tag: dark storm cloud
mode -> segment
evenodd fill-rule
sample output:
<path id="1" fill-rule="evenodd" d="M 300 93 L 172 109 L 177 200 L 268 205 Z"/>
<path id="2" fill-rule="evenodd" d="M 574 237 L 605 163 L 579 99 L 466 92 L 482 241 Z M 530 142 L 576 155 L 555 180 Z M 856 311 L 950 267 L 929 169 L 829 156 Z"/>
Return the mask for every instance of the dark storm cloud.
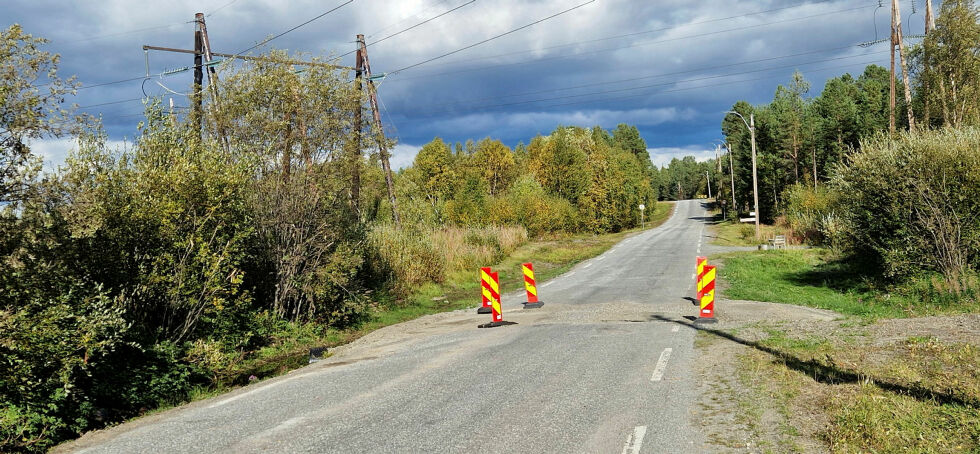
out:
<path id="1" fill-rule="evenodd" d="M 812 95 L 818 94 L 825 80 L 845 72 L 859 73 L 868 62 L 887 63 L 886 45 L 864 49 L 853 44 L 874 39 L 873 19 L 878 18 L 878 36 L 887 36 L 887 8 L 878 9 L 876 0 L 666 1 L 597 0 L 572 12 L 474 48 L 388 77 L 379 83 L 387 126 L 401 141 L 395 159 L 406 165 L 417 147 L 438 135 L 451 142 L 492 136 L 512 145 L 551 131 L 557 124 L 612 127 L 621 122 L 637 124 L 651 149 L 663 153 L 705 152 L 719 135 L 721 113 L 740 98 L 756 104 L 769 101 L 777 83 L 785 83 L 797 68 L 813 83 Z M 74 74 L 87 85 L 133 77 L 160 72 L 192 64 L 192 56 L 142 51 L 141 44 L 192 48 L 194 12 L 205 12 L 214 50 L 235 53 L 342 4 L 343 0 L 317 1 L 230 0 L 147 2 L 128 0 L 81 2 L 17 0 L 0 4 L 0 14 L 34 34 L 51 39 L 49 50 L 62 54 L 61 73 Z M 488 38 L 576 5 L 585 0 L 479 0 L 447 15 L 369 48 L 374 73 L 390 72 Z M 364 32 L 369 43 L 453 8 L 468 0 L 359 0 L 269 43 L 277 48 L 320 55 L 339 55 L 353 49 L 354 35 Z M 84 106 L 142 97 L 144 87 L 148 94 L 172 97 L 178 106 L 187 106 L 187 98 L 166 91 L 185 92 L 191 81 L 190 72 L 81 90 L 75 102 Z M 111 138 L 133 137 L 142 107 L 140 100 L 87 108 L 102 115 Z M 905 27 L 914 34 L 922 22 L 921 11 Z M 57 162 L 56 146 L 44 148 Z M 353 54 L 342 61 L 353 65 Z"/>

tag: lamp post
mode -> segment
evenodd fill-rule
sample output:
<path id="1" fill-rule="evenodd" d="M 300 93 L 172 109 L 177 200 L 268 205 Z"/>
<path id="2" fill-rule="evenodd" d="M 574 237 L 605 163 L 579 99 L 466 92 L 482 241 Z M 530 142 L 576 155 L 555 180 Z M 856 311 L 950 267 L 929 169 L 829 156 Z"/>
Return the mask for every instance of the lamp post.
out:
<path id="1" fill-rule="evenodd" d="M 725 113 L 735 114 L 742 120 L 750 131 L 752 154 L 753 191 L 755 215 L 755 220 L 756 240 L 760 239 L 760 215 L 758 199 L 757 169 L 756 158 L 756 138 L 754 120 L 754 114 L 750 113 L 750 118 L 748 122 L 741 114 L 733 110 Z"/>

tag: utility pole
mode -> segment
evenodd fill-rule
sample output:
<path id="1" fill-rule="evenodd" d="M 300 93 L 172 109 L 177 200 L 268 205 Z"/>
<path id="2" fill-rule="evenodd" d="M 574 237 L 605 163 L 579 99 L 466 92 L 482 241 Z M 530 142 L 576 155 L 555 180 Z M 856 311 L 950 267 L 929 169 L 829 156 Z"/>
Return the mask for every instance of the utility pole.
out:
<path id="1" fill-rule="evenodd" d="M 362 47 L 366 47 L 363 34 L 356 35 L 358 49 L 356 53 L 355 74 L 355 87 L 358 98 L 358 106 L 355 112 L 355 132 L 354 146 L 350 153 L 349 160 L 351 179 L 351 189 L 350 194 L 352 207 L 355 213 L 360 214 L 359 205 L 360 173 L 360 164 L 362 144 L 361 139 L 361 135 L 363 131 L 362 118 L 363 96 L 363 83 L 362 79 L 364 70 L 363 59 L 361 52 Z"/>
<path id="2" fill-rule="evenodd" d="M 735 192 L 734 175 L 734 171 L 732 153 L 731 144 L 725 143 L 727 148 L 730 162 L 730 168 L 732 199 L 732 209 L 735 210 L 736 216 L 738 212 L 736 202 Z"/>
<path id="3" fill-rule="evenodd" d="M 195 13 L 195 22 L 201 35 L 203 47 L 202 47 L 204 59 L 206 63 L 211 63 L 213 58 L 210 47 L 209 39 L 207 33 L 206 26 L 203 13 Z M 207 69 L 209 88 L 212 93 L 214 101 L 217 102 L 217 76 L 214 68 L 209 66 Z"/>
<path id="4" fill-rule="evenodd" d="M 760 216 L 758 196 L 757 160 L 756 155 L 756 134 L 754 122 L 754 113 L 750 113 L 750 120 L 747 122 L 741 114 L 733 110 L 727 112 L 738 116 L 749 129 L 751 138 L 752 162 L 753 188 L 754 205 L 755 213 L 754 217 L 755 221 L 756 239 L 760 239 Z"/>
<path id="5" fill-rule="evenodd" d="M 230 153 L 230 144 L 218 117 L 219 110 L 218 81 L 216 71 L 213 66 L 208 65 L 207 70 L 209 87 L 212 95 L 212 101 L 210 104 L 211 111 L 215 126 L 223 146 L 226 153 Z M 203 13 L 195 13 L 195 21 L 201 36 L 203 55 L 206 64 L 212 63 L 213 57 L 210 44 Z"/>
<path id="6" fill-rule="evenodd" d="M 194 38 L 194 83 L 192 87 L 192 99 L 193 107 L 192 111 L 193 123 L 195 124 L 199 137 L 203 134 L 202 89 L 203 85 L 203 63 L 202 59 L 203 51 L 203 43 L 201 33 L 199 28 L 195 27 Z"/>
<path id="7" fill-rule="evenodd" d="M 708 194 L 708 198 L 711 199 L 712 198 L 711 191 L 710 182 L 710 178 L 709 171 L 706 171 L 707 187 Z"/>
<path id="8" fill-rule="evenodd" d="M 758 193 L 757 163 L 756 160 L 756 134 L 754 122 L 754 113 L 750 113 L 750 123 L 749 127 L 751 135 L 752 161 L 753 173 L 753 185 L 755 214 L 755 220 L 756 240 L 759 240 L 760 236 L 760 220 L 761 214 L 759 210 Z"/>
<path id="9" fill-rule="evenodd" d="M 383 168 L 390 201 L 392 208 L 393 219 L 397 227 L 400 227 L 400 219 L 398 214 L 397 205 L 393 181 L 389 158 L 379 111 L 376 87 L 371 79 L 371 70 L 365 42 L 364 43 L 362 35 L 359 35 L 359 52 L 362 59 L 364 76 L 366 78 L 374 120 L 377 127 L 379 136 L 378 141 L 379 153 Z"/>
<path id="10" fill-rule="evenodd" d="M 720 152 L 721 146 L 720 144 L 716 144 L 716 158 L 717 168 L 719 173 L 722 172 L 722 167 L 720 159 Z"/>

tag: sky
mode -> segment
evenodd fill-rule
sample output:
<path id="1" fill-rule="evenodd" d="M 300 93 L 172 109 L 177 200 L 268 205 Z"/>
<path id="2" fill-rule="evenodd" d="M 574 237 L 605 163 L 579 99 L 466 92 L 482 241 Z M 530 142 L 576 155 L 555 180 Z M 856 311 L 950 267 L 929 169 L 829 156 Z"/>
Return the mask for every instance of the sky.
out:
<path id="1" fill-rule="evenodd" d="M 0 15 L 31 34 L 51 40 L 44 49 L 61 55 L 60 76 L 76 75 L 83 87 L 72 100 L 83 111 L 102 116 L 104 127 L 114 144 L 125 147 L 136 133 L 144 96 L 162 96 L 165 105 L 187 106 L 192 74 L 190 70 L 165 76 L 160 73 L 194 64 L 192 55 L 142 50 L 143 45 L 193 49 L 194 13 L 204 12 L 213 51 L 235 54 L 283 33 L 248 53 L 258 53 L 274 48 L 320 56 L 341 56 L 340 64 L 354 66 L 354 35 L 365 34 L 373 73 L 387 76 L 377 81 L 385 131 L 398 140 L 391 160 L 396 169 L 409 165 L 418 149 L 437 136 L 449 142 L 491 137 L 513 146 L 554 130 L 558 125 L 613 128 L 621 122 L 637 126 L 656 165 L 665 165 L 671 158 L 692 155 L 700 159 L 713 158 L 724 112 L 740 99 L 757 105 L 770 101 L 778 83 L 787 83 L 797 69 L 812 83 L 811 96 L 818 95 L 826 80 L 847 72 L 858 76 L 868 64 L 888 65 L 887 43 L 862 48 L 856 44 L 888 36 L 889 11 L 876 0 L 400 0 L 238 0 L 98 1 L 6 0 L 0 4 Z M 62 162 L 73 141 L 66 139 L 44 139 L 31 144 L 51 169 Z M 901 0 L 902 18 L 905 34 L 922 33 L 924 0 Z"/>

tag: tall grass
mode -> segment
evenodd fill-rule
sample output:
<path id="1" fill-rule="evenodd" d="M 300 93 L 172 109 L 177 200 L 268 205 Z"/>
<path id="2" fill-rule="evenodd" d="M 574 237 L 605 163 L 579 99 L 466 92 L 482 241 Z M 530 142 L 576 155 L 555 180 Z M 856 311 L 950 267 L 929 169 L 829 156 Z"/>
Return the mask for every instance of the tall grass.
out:
<path id="1" fill-rule="evenodd" d="M 528 234 L 525 228 L 518 226 L 457 227 L 419 227 L 397 228 L 390 224 L 381 224 L 369 231 L 368 240 L 376 260 L 375 266 L 377 270 L 389 276 L 392 289 L 403 295 L 429 282 L 442 283 L 451 272 L 492 265 L 528 241 Z"/>

